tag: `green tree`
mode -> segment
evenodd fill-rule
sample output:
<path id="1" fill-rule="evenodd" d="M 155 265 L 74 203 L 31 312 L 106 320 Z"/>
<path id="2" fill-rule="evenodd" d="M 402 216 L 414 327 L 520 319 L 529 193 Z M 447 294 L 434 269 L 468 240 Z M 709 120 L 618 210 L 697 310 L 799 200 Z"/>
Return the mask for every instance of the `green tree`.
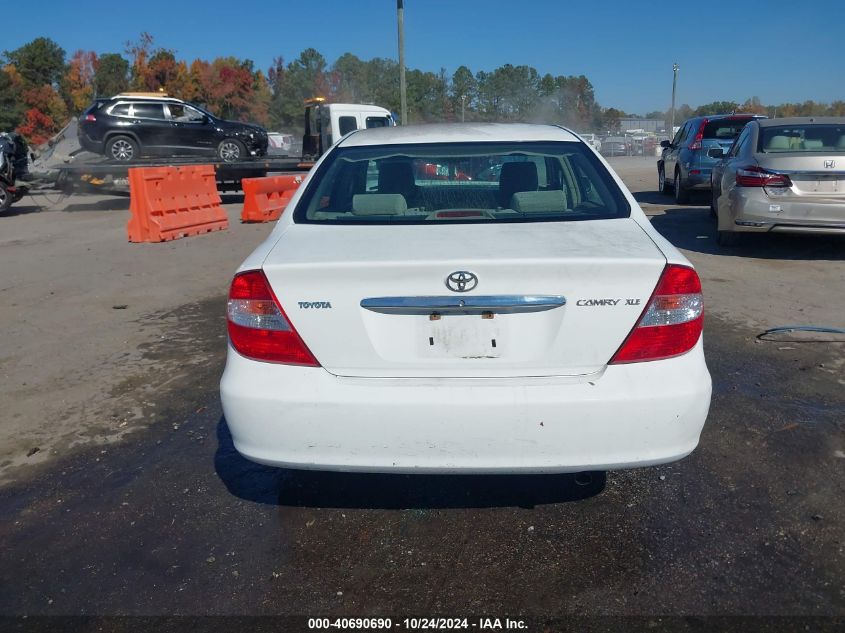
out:
<path id="1" fill-rule="evenodd" d="M 7 63 L 14 66 L 23 79 L 27 87 L 47 85 L 56 86 L 60 83 L 65 71 L 65 51 L 55 42 L 49 38 L 39 37 L 15 50 L 4 52 L 3 56 Z"/>
<path id="2" fill-rule="evenodd" d="M 449 94 L 453 110 L 459 118 L 463 110 L 464 118 L 472 119 L 472 113 L 475 108 L 475 104 L 478 92 L 478 86 L 477 81 L 470 69 L 461 64 L 452 75 L 451 86 Z"/>
<path id="3" fill-rule="evenodd" d="M 129 83 L 129 62 L 119 54 L 115 53 L 107 53 L 99 56 L 97 67 L 94 76 L 94 94 L 98 97 L 109 97 L 120 93 L 128 89 Z"/>
<path id="4" fill-rule="evenodd" d="M 13 81 L 9 73 L 4 69 L 0 69 L 0 132 L 11 131 L 15 129 L 20 123 L 23 117 L 24 108 L 20 91 Z"/>
<path id="5" fill-rule="evenodd" d="M 355 55 L 347 52 L 338 58 L 332 68 L 332 95 L 339 101 L 356 103 L 367 99 L 370 91 L 367 77 L 368 73 L 367 64 Z"/>
<path id="6" fill-rule="evenodd" d="M 620 119 L 626 116 L 625 112 L 615 108 L 611 107 L 602 111 L 602 129 L 605 129 L 609 131 L 619 131 Z"/>
<path id="7" fill-rule="evenodd" d="M 330 88 L 326 70 L 326 60 L 315 48 L 308 48 L 300 53 L 299 57 L 282 70 L 278 66 L 270 70 L 270 85 L 273 95 L 270 104 L 269 118 L 271 122 L 281 128 L 302 130 L 303 105 L 305 99 L 317 96 L 330 97 Z"/>
<path id="8" fill-rule="evenodd" d="M 718 114 L 728 114 L 736 111 L 740 108 L 739 104 L 733 101 L 715 101 L 710 103 L 699 106 L 694 112 L 694 116 L 704 116 Z M 678 124 L 678 118 L 676 115 L 675 123 Z"/>
<path id="9" fill-rule="evenodd" d="M 406 72 L 408 112 L 409 123 L 422 121 L 427 122 L 442 121 L 444 117 L 444 105 L 447 95 L 447 89 L 445 73 L 438 74 L 412 69 Z"/>

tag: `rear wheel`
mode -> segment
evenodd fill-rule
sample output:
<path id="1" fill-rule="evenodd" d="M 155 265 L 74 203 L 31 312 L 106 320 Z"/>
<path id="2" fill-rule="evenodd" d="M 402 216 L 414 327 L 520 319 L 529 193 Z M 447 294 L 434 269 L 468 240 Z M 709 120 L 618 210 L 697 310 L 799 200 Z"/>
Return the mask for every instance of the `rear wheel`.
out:
<path id="1" fill-rule="evenodd" d="M 224 162 L 236 162 L 245 158 L 246 152 L 245 146 L 239 141 L 235 139 L 224 139 L 218 146 L 217 152 L 218 158 Z"/>
<path id="2" fill-rule="evenodd" d="M 658 164 L 658 190 L 662 193 L 668 195 L 671 190 L 671 184 L 666 181 L 665 173 L 665 169 L 663 164 Z"/>
<path id="3" fill-rule="evenodd" d="M 7 189 L 5 183 L 0 183 L 0 213 L 4 212 L 9 209 L 12 203 L 12 195 Z"/>
<path id="4" fill-rule="evenodd" d="M 690 194 L 688 190 L 683 188 L 682 185 L 680 170 L 676 170 L 674 181 L 674 191 L 676 204 L 685 204 L 689 202 L 690 198 Z"/>
<path id="5" fill-rule="evenodd" d="M 130 162 L 137 158 L 140 152 L 138 144 L 133 138 L 126 136 L 121 135 L 112 137 L 107 141 L 106 148 L 106 156 L 118 162 Z"/>

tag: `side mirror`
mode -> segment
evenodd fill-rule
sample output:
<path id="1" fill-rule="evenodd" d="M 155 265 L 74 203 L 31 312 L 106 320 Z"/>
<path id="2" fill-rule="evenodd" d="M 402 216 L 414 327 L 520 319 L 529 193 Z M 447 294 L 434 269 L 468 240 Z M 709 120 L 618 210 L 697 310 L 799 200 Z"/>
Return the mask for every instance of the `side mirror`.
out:
<path id="1" fill-rule="evenodd" d="M 725 152 L 723 148 L 717 147 L 713 147 L 708 150 L 707 154 L 710 158 L 719 159 L 725 157 Z"/>
<path id="2" fill-rule="evenodd" d="M 207 124 L 210 123 L 210 119 L 209 116 L 205 115 L 203 115 L 201 121 L 203 124 Z"/>
<path id="3" fill-rule="evenodd" d="M 660 142 L 660 146 L 663 148 L 667 148 L 671 147 L 671 141 L 667 140 L 664 140 Z"/>

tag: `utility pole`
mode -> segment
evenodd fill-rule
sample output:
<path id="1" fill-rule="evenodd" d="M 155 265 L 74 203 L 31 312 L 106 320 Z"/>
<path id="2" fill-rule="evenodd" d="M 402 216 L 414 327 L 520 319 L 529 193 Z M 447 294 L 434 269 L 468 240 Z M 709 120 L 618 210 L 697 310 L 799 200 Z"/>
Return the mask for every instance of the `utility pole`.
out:
<path id="1" fill-rule="evenodd" d="M 461 98 L 462 107 L 461 112 L 461 123 L 465 122 L 465 107 L 466 95 L 462 93 Z"/>
<path id="2" fill-rule="evenodd" d="M 404 48 L 404 0 L 397 0 L 398 38 L 399 73 L 400 87 L 400 103 L 401 121 L 402 125 L 408 125 L 407 114 L 406 87 L 405 69 Z"/>
<path id="3" fill-rule="evenodd" d="M 678 63 L 673 63 L 673 76 L 672 95 L 672 99 L 670 115 L 670 127 L 669 131 L 670 139 L 674 137 L 674 128 L 675 110 L 676 88 L 677 79 L 679 67 Z"/>

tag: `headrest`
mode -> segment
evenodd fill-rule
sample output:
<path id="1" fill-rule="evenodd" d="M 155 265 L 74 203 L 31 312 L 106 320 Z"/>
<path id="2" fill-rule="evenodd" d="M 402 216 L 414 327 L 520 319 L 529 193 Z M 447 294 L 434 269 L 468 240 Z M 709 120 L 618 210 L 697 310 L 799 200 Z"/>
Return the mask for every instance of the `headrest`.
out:
<path id="1" fill-rule="evenodd" d="M 845 135 L 841 135 L 839 139 L 836 146 L 838 148 L 845 148 Z"/>
<path id="2" fill-rule="evenodd" d="M 805 138 L 803 142 L 803 148 L 812 150 L 815 149 L 822 149 L 824 145 L 822 139 L 807 139 Z"/>
<path id="3" fill-rule="evenodd" d="M 407 204 L 405 198 L 400 194 L 358 194 L 353 196 L 352 205 L 353 214 L 365 216 L 370 215 L 398 215 L 404 213 L 407 209 Z"/>
<path id="4" fill-rule="evenodd" d="M 538 186 L 538 177 L 536 164 L 532 162 L 510 162 L 502 165 L 500 176 L 500 188 L 503 189 L 517 186 L 511 191 L 535 191 Z"/>
<path id="5" fill-rule="evenodd" d="M 768 150 L 787 150 L 791 149 L 790 141 L 788 136 L 782 135 L 775 135 L 770 138 L 767 143 L 766 148 Z"/>
<path id="6" fill-rule="evenodd" d="M 406 161 L 401 162 L 397 161 L 383 162 L 379 164 L 378 187 L 379 194 L 401 194 L 406 195 L 414 190 L 415 184 L 411 163 Z"/>
<path id="7" fill-rule="evenodd" d="M 512 195 L 517 192 L 532 191 L 536 191 L 538 187 L 538 177 L 536 165 L 532 162 L 509 162 L 502 165 L 499 181 L 499 188 L 498 201 L 501 206 L 507 205 L 511 199 Z"/>
<path id="8" fill-rule="evenodd" d="M 519 212 L 528 213 L 544 212 L 547 213 L 562 212 L 568 210 L 567 195 L 565 191 L 561 190 L 553 190 L 549 191 L 540 191 L 518 192 L 512 195 L 509 207 Z"/>

